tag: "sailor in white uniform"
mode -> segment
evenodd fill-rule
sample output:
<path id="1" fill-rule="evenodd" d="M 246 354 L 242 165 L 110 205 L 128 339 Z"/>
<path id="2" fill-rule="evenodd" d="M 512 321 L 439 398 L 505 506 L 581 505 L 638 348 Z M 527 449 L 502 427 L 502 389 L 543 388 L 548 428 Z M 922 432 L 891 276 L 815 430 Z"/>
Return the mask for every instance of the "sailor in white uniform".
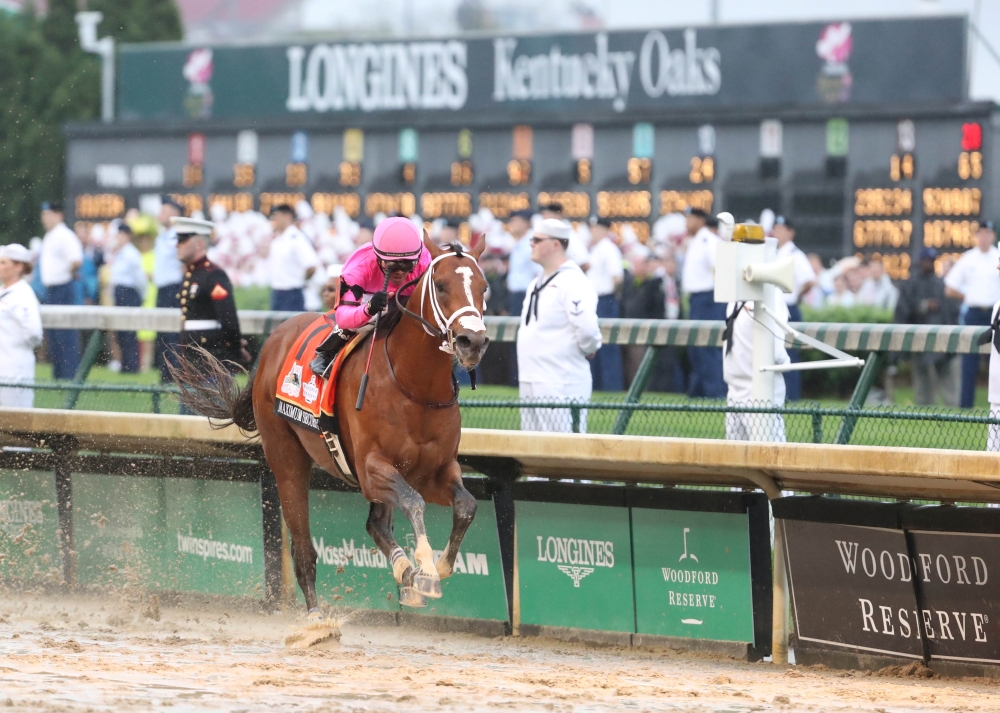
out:
<path id="1" fill-rule="evenodd" d="M 585 274 L 566 254 L 570 236 L 569 227 L 560 219 L 545 219 L 531 237 L 532 259 L 543 267 L 543 273 L 532 281 L 526 293 L 517 340 L 520 398 L 524 400 L 588 402 L 592 393 L 592 378 L 588 360 L 593 358 L 603 343 L 597 317 L 597 294 Z M 571 432 L 576 427 L 580 433 L 586 432 L 586 409 L 580 410 L 578 423 L 574 424 L 572 409 L 521 408 L 521 430 Z"/>
<path id="2" fill-rule="evenodd" d="M 785 380 L 780 372 L 774 374 L 774 396 L 770 404 L 761 404 L 753 398 L 752 377 L 754 311 L 752 302 L 728 304 L 726 310 L 726 329 L 724 333 L 723 362 L 724 379 L 727 385 L 727 401 L 730 405 L 751 406 L 783 406 L 785 402 Z M 775 442 L 786 442 L 785 425 L 781 414 L 744 413 L 730 413 L 726 414 L 726 440 L 759 440 Z M 775 328 L 775 365 L 786 364 L 790 361 L 780 332 Z M 788 309 L 784 300 L 777 298 L 775 312 L 778 317 L 788 323 Z"/>
<path id="3" fill-rule="evenodd" d="M 35 373 L 35 360 L 34 349 L 41 343 L 43 334 L 38 301 L 33 290 L 25 279 L 32 271 L 31 255 L 23 245 L 11 244 L 0 248 L 0 382 L 21 381 L 33 384 Z M 34 390 L 29 388 L 0 387 L 0 407 L 33 408 Z"/>
<path id="4" fill-rule="evenodd" d="M 978 341 L 981 346 L 987 339 L 991 344 L 989 363 L 988 399 L 990 404 L 990 418 L 1000 419 L 1000 352 L 998 348 L 1000 344 L 1000 300 L 992 306 L 990 325 L 991 329 L 983 334 Z M 988 428 L 986 451 L 1000 452 L 1000 425 L 990 424 Z M 1000 271 L 1000 263 L 996 267 Z"/>

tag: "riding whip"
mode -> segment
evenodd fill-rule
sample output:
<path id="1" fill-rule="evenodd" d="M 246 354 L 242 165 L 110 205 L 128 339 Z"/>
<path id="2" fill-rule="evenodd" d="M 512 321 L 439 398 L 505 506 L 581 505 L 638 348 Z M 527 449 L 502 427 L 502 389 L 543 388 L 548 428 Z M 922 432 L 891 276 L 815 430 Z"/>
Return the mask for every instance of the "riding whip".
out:
<path id="1" fill-rule="evenodd" d="M 382 313 L 380 310 L 375 316 L 375 320 L 366 368 L 361 380 L 356 405 L 356 410 L 361 411 L 363 406 L 369 377 L 369 371 L 380 319 Z M 388 287 L 390 276 L 388 268 L 385 273 L 382 291 L 386 292 Z"/>

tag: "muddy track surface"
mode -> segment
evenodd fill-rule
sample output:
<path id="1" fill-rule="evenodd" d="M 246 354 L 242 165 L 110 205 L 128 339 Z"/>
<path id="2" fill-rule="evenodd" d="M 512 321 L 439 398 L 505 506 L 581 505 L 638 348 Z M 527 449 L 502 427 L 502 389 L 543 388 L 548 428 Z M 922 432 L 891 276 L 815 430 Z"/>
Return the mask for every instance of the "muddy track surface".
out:
<path id="1" fill-rule="evenodd" d="M 797 667 L 783 669 L 695 654 L 575 645 L 540 639 L 489 638 L 369 624 L 354 616 L 343 624 L 341 638 L 306 650 L 286 649 L 283 639 L 301 620 L 294 616 L 243 610 L 215 602 L 167 605 L 146 596 L 61 596 L 0 593 L 0 710 L 63 711 L 145 711 L 155 708 L 182 711 L 471 711 L 503 709 L 521 711 L 885 711 L 1000 711 L 1000 684 L 978 679 L 924 679 L 905 669 L 879 675 Z"/>

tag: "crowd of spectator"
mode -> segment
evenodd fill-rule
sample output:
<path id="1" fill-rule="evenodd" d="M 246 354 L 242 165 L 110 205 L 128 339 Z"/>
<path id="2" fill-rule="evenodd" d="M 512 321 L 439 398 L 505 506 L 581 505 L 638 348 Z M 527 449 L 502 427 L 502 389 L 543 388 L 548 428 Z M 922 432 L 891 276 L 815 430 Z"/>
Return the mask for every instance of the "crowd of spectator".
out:
<path id="1" fill-rule="evenodd" d="M 484 209 L 468 218 L 468 232 L 458 221 L 410 219 L 439 243 L 485 239 L 487 247 L 480 263 L 492 287 L 487 314 L 521 316 L 532 284 L 544 270 L 534 257 L 532 240 L 544 220 L 557 221 L 566 227 L 566 259 L 579 267 L 596 294 L 596 316 L 647 319 L 725 319 L 724 308 L 713 299 L 715 248 L 721 238 L 718 218 L 696 208 L 659 218 L 644 243 L 628 223 L 614 224 L 602 218 L 570 222 L 563 217 L 562 205 L 541 205 L 538 211 L 517 211 L 502 219 Z M 28 276 L 41 303 L 175 307 L 182 273 L 169 220 L 183 211 L 166 195 L 155 215 L 130 210 L 123 219 L 97 224 L 79 222 L 70 231 L 57 204 L 43 204 L 44 238 L 31 239 L 28 254 L 36 269 Z M 829 265 L 795 246 L 795 224 L 767 209 L 758 219 L 768 235 L 778 238 L 779 254 L 794 257 L 795 290 L 785 298 L 791 322 L 802 320 L 800 306 L 812 308 L 868 306 L 893 312 L 896 322 L 932 324 L 988 324 L 994 291 L 1000 299 L 992 225 L 984 223 L 980 259 L 965 258 L 957 265 L 925 248 L 909 281 L 893 283 L 880 261 L 846 257 Z M 351 218 L 341 209 L 326 215 L 302 200 L 298 205 L 276 207 L 268 217 L 257 211 L 229 212 L 221 205 L 210 205 L 208 217 L 217 225 L 209 258 L 228 272 L 234 286 L 270 288 L 271 308 L 296 311 L 330 309 L 337 299 L 339 267 L 359 246 L 371 241 L 375 227 L 385 216 Z M 689 349 L 665 348 L 654 368 L 648 388 L 718 398 L 726 396 L 720 349 Z M 964 393 L 974 381 L 978 357 L 966 357 L 959 400 L 960 360 L 937 356 L 913 360 L 917 403 L 971 403 Z M 628 387 L 639 367 L 645 348 L 604 345 L 589 363 L 594 391 L 620 391 Z M 119 331 L 112 343 L 111 369 L 133 372 L 163 363 L 162 353 L 170 349 L 170 336 Z M 76 330 L 50 330 L 47 334 L 48 355 L 56 378 L 72 378 L 79 362 L 80 340 Z M 518 384 L 518 364 L 511 347 L 499 344 L 489 351 L 482 369 L 485 382 Z M 801 393 L 796 371 L 787 375 L 787 398 L 798 399 Z M 796 350 L 789 350 L 791 362 L 800 359 Z"/>

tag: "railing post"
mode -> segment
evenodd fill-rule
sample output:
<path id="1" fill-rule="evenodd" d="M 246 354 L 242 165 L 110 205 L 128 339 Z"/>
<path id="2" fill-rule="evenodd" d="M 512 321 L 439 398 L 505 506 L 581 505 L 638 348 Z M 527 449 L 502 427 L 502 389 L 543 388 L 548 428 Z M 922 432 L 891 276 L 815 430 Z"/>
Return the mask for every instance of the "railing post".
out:
<path id="1" fill-rule="evenodd" d="M 570 406 L 572 425 L 572 433 L 580 433 L 581 408 L 577 402 L 573 402 Z"/>
<path id="2" fill-rule="evenodd" d="M 161 393 L 158 391 L 153 391 L 151 396 L 152 406 L 152 410 L 154 414 L 161 414 Z"/>
<path id="3" fill-rule="evenodd" d="M 879 372 L 886 361 L 887 352 L 880 351 L 878 352 L 870 352 L 859 378 L 858 382 L 848 405 L 848 410 L 852 412 L 861 410 Z M 845 445 L 849 442 L 856 424 L 858 417 L 856 413 L 848 413 L 843 417 L 835 439 L 836 444 Z"/>
<path id="4" fill-rule="evenodd" d="M 650 344 L 646 350 L 625 399 L 625 403 L 637 403 L 641 397 L 649 380 L 662 347 Z M 625 434 L 634 409 L 622 409 L 617 416 L 612 432 L 615 436 Z"/>
<path id="5" fill-rule="evenodd" d="M 811 417 L 812 421 L 813 443 L 823 443 L 823 423 L 822 416 L 818 411 L 814 411 Z"/>
<path id="6" fill-rule="evenodd" d="M 103 333 L 99 330 L 95 329 L 92 333 L 85 351 L 72 382 L 74 384 L 83 384 L 86 380 L 90 372 L 100 353 L 103 343 Z M 64 405 L 64 409 L 75 409 L 80 395 L 80 389 L 75 389 L 69 388 Z"/>

